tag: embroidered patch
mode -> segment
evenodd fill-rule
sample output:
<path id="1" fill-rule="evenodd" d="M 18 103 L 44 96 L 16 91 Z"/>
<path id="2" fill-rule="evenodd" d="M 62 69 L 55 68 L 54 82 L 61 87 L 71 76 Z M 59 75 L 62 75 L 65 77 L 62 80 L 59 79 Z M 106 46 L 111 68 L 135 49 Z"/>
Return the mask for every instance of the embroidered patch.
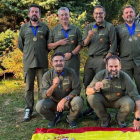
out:
<path id="1" fill-rule="evenodd" d="M 121 95 L 119 94 L 121 93 L 117 93 L 117 96 Z"/>
<path id="2" fill-rule="evenodd" d="M 40 38 L 43 39 L 43 35 L 41 35 Z"/>
<path id="3" fill-rule="evenodd" d="M 100 38 L 100 42 L 104 41 L 103 40 L 103 38 Z"/>

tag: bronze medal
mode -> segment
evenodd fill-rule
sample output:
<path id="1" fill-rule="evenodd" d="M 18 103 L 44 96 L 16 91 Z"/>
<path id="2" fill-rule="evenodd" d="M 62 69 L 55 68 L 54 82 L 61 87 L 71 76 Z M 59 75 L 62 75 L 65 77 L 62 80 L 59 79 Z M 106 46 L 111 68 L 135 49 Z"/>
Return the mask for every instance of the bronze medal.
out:
<path id="1" fill-rule="evenodd" d="M 97 28 L 92 28 L 93 32 L 96 33 L 97 32 Z"/>
<path id="2" fill-rule="evenodd" d="M 34 36 L 33 41 L 37 41 L 37 37 L 35 37 Z"/>

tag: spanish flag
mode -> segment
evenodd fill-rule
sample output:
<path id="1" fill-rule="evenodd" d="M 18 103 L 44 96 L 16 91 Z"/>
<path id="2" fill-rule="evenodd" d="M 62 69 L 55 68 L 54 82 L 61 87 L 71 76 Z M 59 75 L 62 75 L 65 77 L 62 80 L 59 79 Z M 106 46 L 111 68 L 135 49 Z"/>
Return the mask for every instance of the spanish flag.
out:
<path id="1" fill-rule="evenodd" d="M 33 135 L 31 140 L 140 140 L 140 132 L 135 130 L 132 128 L 111 128 L 93 127 L 82 127 L 84 128 L 70 129 L 64 129 L 56 128 L 52 129 L 42 128 L 36 128 L 36 130 L 34 134 Z"/>

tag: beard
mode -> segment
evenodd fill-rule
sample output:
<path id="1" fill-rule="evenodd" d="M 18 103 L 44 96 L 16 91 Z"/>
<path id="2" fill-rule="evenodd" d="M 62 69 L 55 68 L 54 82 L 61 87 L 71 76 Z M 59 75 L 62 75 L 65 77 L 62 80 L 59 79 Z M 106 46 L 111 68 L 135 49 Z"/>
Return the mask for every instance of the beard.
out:
<path id="1" fill-rule="evenodd" d="M 109 77 L 112 79 L 116 77 L 117 76 L 119 72 L 115 70 L 116 71 L 112 70 L 109 72 Z M 116 74 L 111 74 L 114 73 Z"/>
<path id="2" fill-rule="evenodd" d="M 35 15 L 34 14 L 31 18 L 31 20 L 36 22 L 37 20 L 38 22 L 38 17 Z"/>
<path id="3" fill-rule="evenodd" d="M 129 16 L 124 20 L 129 23 L 133 23 L 135 19 L 135 17 Z"/>

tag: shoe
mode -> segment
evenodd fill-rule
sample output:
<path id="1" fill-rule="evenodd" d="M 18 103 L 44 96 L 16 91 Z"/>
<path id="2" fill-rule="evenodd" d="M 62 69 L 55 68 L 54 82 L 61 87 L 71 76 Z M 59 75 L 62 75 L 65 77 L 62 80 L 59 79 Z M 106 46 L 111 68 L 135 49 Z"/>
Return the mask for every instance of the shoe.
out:
<path id="1" fill-rule="evenodd" d="M 60 118 L 63 112 L 58 112 L 57 111 L 55 120 L 49 122 L 47 126 L 49 128 L 56 126 L 56 125 L 60 120 Z"/>
<path id="2" fill-rule="evenodd" d="M 85 109 L 84 113 L 83 111 L 83 116 L 90 115 L 95 112 L 93 110 L 91 107 L 87 107 L 89 108 Z"/>
<path id="3" fill-rule="evenodd" d="M 117 116 L 115 117 L 117 124 L 118 122 L 118 126 L 121 128 L 123 128 L 127 127 L 126 122 L 123 121 L 123 122 L 118 121 Z"/>
<path id="4" fill-rule="evenodd" d="M 109 116 L 106 121 L 101 121 L 101 127 L 109 127 L 109 124 L 111 120 L 111 117 L 109 113 Z"/>
<path id="5" fill-rule="evenodd" d="M 25 111 L 25 115 L 23 119 L 24 122 L 30 121 L 32 113 L 33 112 L 29 109 L 26 109 Z"/>
<path id="6" fill-rule="evenodd" d="M 70 124 L 68 125 L 72 128 L 76 128 L 77 126 L 76 122 L 75 121 L 71 121 L 68 119 L 68 115 L 66 119 L 66 121 Z"/>

